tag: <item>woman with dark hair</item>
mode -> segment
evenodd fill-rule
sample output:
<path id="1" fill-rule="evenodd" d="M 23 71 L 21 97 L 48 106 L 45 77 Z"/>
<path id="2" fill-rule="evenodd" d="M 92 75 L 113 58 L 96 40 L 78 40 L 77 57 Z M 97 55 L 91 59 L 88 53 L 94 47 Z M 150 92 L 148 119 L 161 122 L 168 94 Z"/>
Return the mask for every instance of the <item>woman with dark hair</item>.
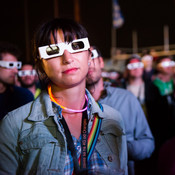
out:
<path id="1" fill-rule="evenodd" d="M 112 108 L 106 105 L 97 104 L 89 92 L 85 88 L 86 78 L 91 60 L 91 56 L 90 45 L 88 39 L 88 35 L 84 27 L 69 19 L 54 19 L 41 26 L 35 36 L 34 45 L 34 52 L 36 60 L 36 66 L 43 89 L 44 89 L 36 100 L 8 114 L 3 120 L 0 125 L 0 174 L 41 174 L 45 175 L 50 174 L 89 174 L 94 172 L 97 174 L 127 174 L 127 159 L 126 140 L 123 122 L 119 113 Z"/>

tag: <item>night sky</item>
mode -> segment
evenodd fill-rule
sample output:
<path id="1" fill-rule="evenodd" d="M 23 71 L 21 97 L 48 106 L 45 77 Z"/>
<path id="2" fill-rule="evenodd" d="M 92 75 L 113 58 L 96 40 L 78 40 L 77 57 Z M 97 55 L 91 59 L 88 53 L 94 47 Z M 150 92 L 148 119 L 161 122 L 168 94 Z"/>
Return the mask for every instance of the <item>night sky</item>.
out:
<path id="1" fill-rule="evenodd" d="M 173 0 L 119 0 L 120 5 L 125 21 L 124 25 L 121 28 L 117 29 L 117 40 L 116 38 L 117 47 L 123 47 L 132 48 L 132 31 L 137 29 L 138 35 L 138 46 L 142 47 L 158 45 L 163 45 L 163 25 L 169 25 L 170 35 L 170 44 L 175 44 L 175 4 Z M 28 0 L 28 7 L 26 11 L 24 5 L 25 0 L 11 1 L 2 1 L 0 15 L 1 25 L 0 32 L 1 30 L 0 41 L 8 41 L 17 44 L 23 53 L 23 60 L 26 60 L 26 50 L 30 50 L 29 57 L 32 57 L 31 41 L 36 28 L 41 23 L 46 20 L 54 17 L 54 6 L 53 0 Z M 89 37 L 92 45 L 97 45 L 100 49 L 105 58 L 110 58 L 111 38 L 112 14 L 112 5 L 110 0 L 80 0 L 80 21 L 86 28 L 89 34 Z M 59 17 L 74 18 L 73 0 L 58 0 L 59 5 L 58 10 Z M 28 36 L 28 42 L 26 45 L 27 38 Z M 27 26 L 27 29 L 24 27 Z"/>

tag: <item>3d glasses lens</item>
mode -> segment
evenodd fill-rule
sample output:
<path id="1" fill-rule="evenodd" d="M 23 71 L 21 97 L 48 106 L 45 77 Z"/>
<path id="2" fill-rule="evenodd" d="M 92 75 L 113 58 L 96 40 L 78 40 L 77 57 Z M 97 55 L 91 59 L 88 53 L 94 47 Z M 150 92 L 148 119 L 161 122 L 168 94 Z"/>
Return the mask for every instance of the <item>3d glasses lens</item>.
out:
<path id="1" fill-rule="evenodd" d="M 18 76 L 22 77 L 23 75 L 24 77 L 24 71 L 19 71 L 18 74 Z"/>
<path id="2" fill-rule="evenodd" d="M 93 59 L 98 57 L 98 53 L 96 49 L 92 50 L 91 60 L 92 59 Z"/>
<path id="3" fill-rule="evenodd" d="M 50 46 L 46 48 L 46 53 L 49 55 L 59 54 L 60 50 L 58 46 Z"/>
<path id="4" fill-rule="evenodd" d="M 14 67 L 14 63 L 12 62 L 10 63 L 9 64 L 9 68 L 13 68 Z"/>
<path id="5" fill-rule="evenodd" d="M 17 62 L 17 68 L 20 69 L 22 64 L 21 62 Z"/>
<path id="6" fill-rule="evenodd" d="M 75 50 L 83 49 L 85 47 L 83 42 L 81 41 L 77 42 L 73 42 L 71 45 L 72 49 Z"/>

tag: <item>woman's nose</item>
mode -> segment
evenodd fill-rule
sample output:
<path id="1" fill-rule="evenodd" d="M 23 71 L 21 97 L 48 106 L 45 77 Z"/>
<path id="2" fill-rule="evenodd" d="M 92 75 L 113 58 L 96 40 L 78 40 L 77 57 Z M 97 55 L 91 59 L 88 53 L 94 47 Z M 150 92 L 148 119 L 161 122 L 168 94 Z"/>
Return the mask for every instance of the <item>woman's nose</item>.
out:
<path id="1" fill-rule="evenodd" d="M 69 63 L 73 62 L 74 59 L 72 55 L 68 50 L 64 50 L 63 57 L 62 55 L 63 63 L 64 64 L 71 64 Z"/>

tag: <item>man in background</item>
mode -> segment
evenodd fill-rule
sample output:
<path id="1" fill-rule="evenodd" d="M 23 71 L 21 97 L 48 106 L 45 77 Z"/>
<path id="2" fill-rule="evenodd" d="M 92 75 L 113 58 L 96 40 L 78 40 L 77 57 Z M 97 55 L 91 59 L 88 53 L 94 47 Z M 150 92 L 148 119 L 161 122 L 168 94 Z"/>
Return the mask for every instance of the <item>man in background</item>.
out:
<path id="1" fill-rule="evenodd" d="M 9 112 L 33 100 L 34 98 L 32 93 L 28 90 L 27 89 L 15 86 L 15 80 L 18 73 L 18 69 L 20 69 L 22 64 L 22 62 L 18 61 L 18 60 L 20 56 L 20 52 L 17 47 L 11 44 L 7 43 L 3 42 L 5 43 L 0 43 L 0 119 L 1 119 Z"/>
<path id="2" fill-rule="evenodd" d="M 40 93 L 41 91 L 42 90 L 38 87 L 37 87 L 39 83 L 38 82 L 38 78 L 35 68 L 34 70 L 34 66 L 30 63 L 26 63 L 25 65 L 24 63 L 21 69 L 18 73 L 19 81 L 22 87 L 26 88 L 31 91 L 34 96 L 35 100 L 36 98 Z"/>
<path id="3" fill-rule="evenodd" d="M 120 88 L 112 87 L 104 82 L 101 74 L 104 67 L 104 62 L 101 54 L 99 50 L 93 45 L 92 56 L 93 60 L 90 66 L 87 78 L 87 88 L 91 93 L 95 100 L 100 102 L 102 104 L 106 104 L 112 107 L 120 112 L 123 118 L 126 130 L 127 143 L 128 155 L 128 169 L 129 175 L 135 175 L 134 162 L 136 161 L 145 159 L 150 157 L 154 150 L 154 139 L 151 132 L 145 116 L 140 104 L 137 99 L 133 94 L 126 90 Z M 97 51 L 96 57 L 94 56 Z"/>

